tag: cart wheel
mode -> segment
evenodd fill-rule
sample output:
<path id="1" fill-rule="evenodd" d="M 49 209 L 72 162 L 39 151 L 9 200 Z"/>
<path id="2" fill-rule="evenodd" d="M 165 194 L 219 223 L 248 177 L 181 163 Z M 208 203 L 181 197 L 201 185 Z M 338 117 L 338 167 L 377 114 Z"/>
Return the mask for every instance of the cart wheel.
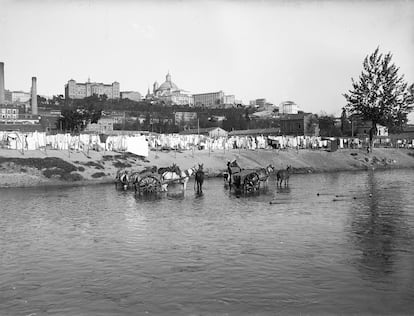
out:
<path id="1" fill-rule="evenodd" d="M 161 182 L 156 177 L 152 176 L 146 176 L 139 181 L 139 191 L 145 193 L 156 193 L 160 191 L 161 189 Z"/>

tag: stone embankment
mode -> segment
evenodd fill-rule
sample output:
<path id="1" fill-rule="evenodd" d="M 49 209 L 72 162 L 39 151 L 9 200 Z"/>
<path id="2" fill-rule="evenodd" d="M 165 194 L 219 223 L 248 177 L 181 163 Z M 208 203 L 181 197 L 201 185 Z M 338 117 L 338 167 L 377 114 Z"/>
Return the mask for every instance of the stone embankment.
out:
<path id="1" fill-rule="evenodd" d="M 91 151 L 87 154 L 80 152 L 57 151 L 51 150 L 46 152 L 40 151 L 27 151 L 22 154 L 18 151 L 4 149 L 0 149 L 0 187 L 23 187 L 45 185 L 81 185 L 105 183 L 113 183 L 116 174 L 119 169 L 138 171 L 155 166 L 159 168 L 170 166 L 174 163 L 184 170 L 203 162 L 207 176 L 212 177 L 221 175 L 226 169 L 226 161 L 236 159 L 240 166 L 244 168 L 251 168 L 264 167 L 271 164 L 277 169 L 283 169 L 291 165 L 294 173 L 303 173 L 349 171 L 373 169 L 408 168 L 414 168 L 414 150 L 405 149 L 375 148 L 373 153 L 367 154 L 365 150 L 351 149 L 343 149 L 333 152 L 329 152 L 321 150 L 288 150 L 284 151 L 274 150 L 241 150 L 219 151 L 210 152 L 205 150 L 199 151 L 151 151 L 148 157 L 141 157 L 127 153 Z"/>

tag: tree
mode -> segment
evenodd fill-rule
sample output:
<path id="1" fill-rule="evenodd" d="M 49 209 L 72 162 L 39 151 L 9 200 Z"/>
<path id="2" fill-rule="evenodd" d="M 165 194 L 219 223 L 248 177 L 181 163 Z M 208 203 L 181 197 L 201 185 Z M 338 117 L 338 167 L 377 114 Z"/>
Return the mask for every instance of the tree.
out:
<path id="1" fill-rule="evenodd" d="M 55 106 L 59 108 L 64 106 L 65 102 L 64 96 L 61 94 L 59 95 L 53 95 L 51 99 L 48 99 L 49 106 L 53 107 Z"/>
<path id="2" fill-rule="evenodd" d="M 380 124 L 388 127 L 390 131 L 401 130 L 407 122 L 407 115 L 412 109 L 413 99 L 407 87 L 408 85 L 404 80 L 404 76 L 397 73 L 399 69 L 395 64 L 391 62 L 392 54 L 388 53 L 385 55 L 379 53 L 379 47 L 370 56 L 366 56 L 363 63 L 363 69 L 357 82 L 351 77 L 353 89 L 343 95 L 347 101 L 346 109 L 352 114 L 359 114 L 363 120 L 372 121 L 372 127 L 370 133 L 370 148 L 372 148 L 373 137 L 376 131 L 376 125 Z"/>
<path id="3" fill-rule="evenodd" d="M 339 128 L 335 125 L 335 118 L 333 115 L 329 115 L 325 113 L 321 113 L 318 117 L 319 127 L 319 136 L 326 137 L 334 137 L 341 136 L 341 132 Z"/>
<path id="4" fill-rule="evenodd" d="M 61 116 L 58 120 L 56 124 L 58 129 L 67 130 L 73 132 L 77 131 L 78 132 L 82 131 L 90 123 L 97 123 L 101 116 L 102 111 L 91 106 L 87 107 L 88 108 L 83 107 L 73 108 L 65 106 L 61 111 Z"/>

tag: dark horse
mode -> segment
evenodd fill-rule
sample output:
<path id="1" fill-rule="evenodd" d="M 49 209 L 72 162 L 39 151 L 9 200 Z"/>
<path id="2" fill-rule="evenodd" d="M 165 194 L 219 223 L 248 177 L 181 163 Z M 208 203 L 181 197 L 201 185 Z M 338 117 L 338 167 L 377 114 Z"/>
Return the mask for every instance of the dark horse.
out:
<path id="1" fill-rule="evenodd" d="M 277 173 L 277 185 L 278 185 L 282 186 L 282 182 L 284 181 L 284 185 L 287 186 L 289 182 L 290 172 L 292 167 L 290 165 L 284 170 L 279 170 Z"/>
<path id="2" fill-rule="evenodd" d="M 197 194 L 201 194 L 202 192 L 202 187 L 204 179 L 204 177 L 203 164 L 199 164 L 199 166 L 195 174 L 195 183 L 197 187 Z"/>

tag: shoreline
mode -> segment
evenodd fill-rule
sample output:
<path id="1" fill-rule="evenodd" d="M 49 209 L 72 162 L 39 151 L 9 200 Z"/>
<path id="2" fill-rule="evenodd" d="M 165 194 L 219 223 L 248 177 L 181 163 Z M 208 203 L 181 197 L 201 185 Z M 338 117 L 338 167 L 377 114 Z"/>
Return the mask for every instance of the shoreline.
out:
<path id="1" fill-rule="evenodd" d="M 226 161 L 236 159 L 240 166 L 245 169 L 251 169 L 263 167 L 272 164 L 276 170 L 286 168 L 288 164 L 293 167 L 292 174 L 343 172 L 353 171 L 401 169 L 409 169 L 414 168 L 414 150 L 410 149 L 380 148 L 374 148 L 373 153 L 368 154 L 364 149 L 343 149 L 333 152 L 303 149 L 295 150 L 291 149 L 282 151 L 271 149 L 248 150 L 242 149 L 223 151 L 150 151 L 149 156 L 144 158 L 129 153 L 88 151 L 88 153 L 50 150 L 46 152 L 37 150 L 24 152 L 24 154 L 14 150 L 0 149 L 0 188 L 46 187 L 55 186 L 67 187 L 72 186 L 105 185 L 114 183 L 116 173 L 120 169 L 126 169 L 132 171 L 140 171 L 154 166 L 158 167 L 167 167 L 175 163 L 182 169 L 190 168 L 203 163 L 207 178 L 220 177 L 226 169 Z"/>

